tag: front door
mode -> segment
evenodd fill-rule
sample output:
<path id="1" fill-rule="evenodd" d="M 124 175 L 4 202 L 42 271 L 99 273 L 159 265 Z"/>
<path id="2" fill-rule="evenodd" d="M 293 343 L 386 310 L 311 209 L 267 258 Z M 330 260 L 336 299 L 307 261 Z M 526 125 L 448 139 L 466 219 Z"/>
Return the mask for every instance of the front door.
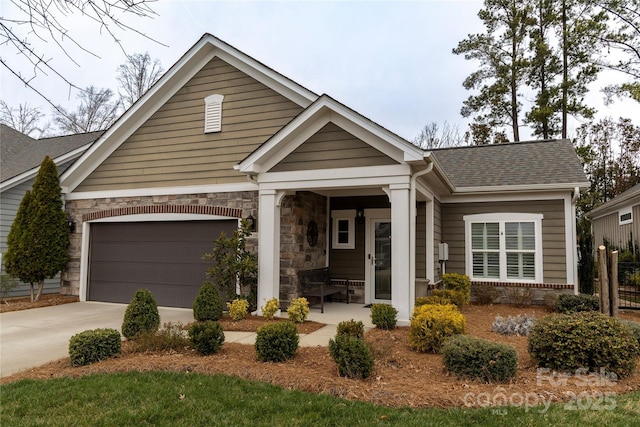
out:
<path id="1" fill-rule="evenodd" d="M 369 273 L 370 301 L 374 303 L 390 303 L 391 299 L 391 289 L 392 285 L 391 278 L 391 221 L 387 218 L 369 218 L 368 237 L 369 242 L 368 249 L 368 263 L 370 271 Z"/>

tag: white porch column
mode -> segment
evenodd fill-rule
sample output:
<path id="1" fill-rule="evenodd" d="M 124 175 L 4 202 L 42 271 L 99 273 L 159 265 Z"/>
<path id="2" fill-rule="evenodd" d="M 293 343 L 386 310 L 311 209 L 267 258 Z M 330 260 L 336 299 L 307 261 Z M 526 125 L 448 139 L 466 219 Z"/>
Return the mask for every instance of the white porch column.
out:
<path id="1" fill-rule="evenodd" d="M 272 298 L 279 298 L 280 265 L 280 195 L 276 190 L 259 190 L 259 209 L 258 218 L 259 238 L 258 261 L 258 293 L 257 298 L 258 314 L 262 315 L 260 307 L 264 305 L 266 301 Z"/>
<path id="2" fill-rule="evenodd" d="M 410 286 L 414 286 L 410 281 L 410 221 L 410 183 L 404 184 L 394 184 L 389 186 L 391 206 L 391 248 L 392 256 L 391 260 L 392 270 L 392 304 L 398 311 L 398 325 L 407 325 L 409 321 L 411 312 Z"/>

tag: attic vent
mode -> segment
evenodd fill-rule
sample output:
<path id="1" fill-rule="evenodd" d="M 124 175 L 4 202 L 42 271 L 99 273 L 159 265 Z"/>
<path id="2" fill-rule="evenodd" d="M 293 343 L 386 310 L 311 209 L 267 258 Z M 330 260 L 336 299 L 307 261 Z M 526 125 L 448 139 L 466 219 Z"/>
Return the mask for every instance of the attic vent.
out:
<path id="1" fill-rule="evenodd" d="M 222 112 L 222 103 L 224 96 L 219 94 L 216 94 L 208 96 L 204 99 L 205 103 L 205 120 L 204 133 L 221 132 Z"/>

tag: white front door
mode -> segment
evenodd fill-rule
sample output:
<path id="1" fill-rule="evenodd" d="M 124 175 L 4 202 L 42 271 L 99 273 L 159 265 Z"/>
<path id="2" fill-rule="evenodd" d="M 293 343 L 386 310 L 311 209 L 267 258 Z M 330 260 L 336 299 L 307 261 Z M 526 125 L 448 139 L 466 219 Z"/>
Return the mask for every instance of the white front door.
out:
<path id="1" fill-rule="evenodd" d="M 367 217 L 367 257 L 366 262 L 368 273 L 366 299 L 368 303 L 391 303 L 392 290 L 391 259 L 391 219 L 390 221 L 388 210 L 372 210 L 373 216 L 369 217 L 369 212 L 364 213 Z"/>

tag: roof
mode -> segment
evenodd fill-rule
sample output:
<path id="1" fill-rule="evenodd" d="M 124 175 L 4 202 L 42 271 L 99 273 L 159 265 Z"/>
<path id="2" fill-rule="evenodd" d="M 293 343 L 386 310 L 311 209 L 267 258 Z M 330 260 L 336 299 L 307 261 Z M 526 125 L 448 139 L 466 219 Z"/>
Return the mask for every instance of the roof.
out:
<path id="1" fill-rule="evenodd" d="M 66 155 L 82 148 L 86 148 L 101 135 L 102 131 L 46 138 L 36 140 L 5 125 L 0 123 L 0 182 L 4 183 L 13 178 L 35 169 L 36 172 L 44 158 L 49 155 L 56 163 L 70 159 Z"/>
<path id="2" fill-rule="evenodd" d="M 457 191 L 487 191 L 487 189 L 506 189 L 505 187 L 525 188 L 534 186 L 540 189 L 559 188 L 588 187 L 589 183 L 573 146 L 569 140 L 535 141 L 436 149 L 431 151 Z"/>
<path id="3" fill-rule="evenodd" d="M 587 216 L 594 218 L 600 217 L 611 213 L 622 207 L 627 207 L 625 206 L 640 204 L 640 184 L 637 184 L 624 192 L 616 196 L 612 199 L 587 213 Z"/>

